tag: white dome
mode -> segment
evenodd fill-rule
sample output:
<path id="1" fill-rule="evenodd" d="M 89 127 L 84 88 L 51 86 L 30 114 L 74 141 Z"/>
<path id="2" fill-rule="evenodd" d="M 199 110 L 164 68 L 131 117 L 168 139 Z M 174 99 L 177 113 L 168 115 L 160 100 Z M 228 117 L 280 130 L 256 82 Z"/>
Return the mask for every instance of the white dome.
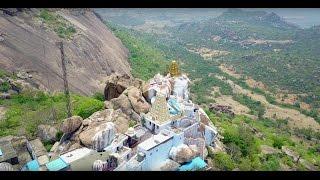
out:
<path id="1" fill-rule="evenodd" d="M 0 171 L 14 171 L 13 166 L 9 163 L 5 162 L 1 162 L 3 163 L 0 163 Z"/>

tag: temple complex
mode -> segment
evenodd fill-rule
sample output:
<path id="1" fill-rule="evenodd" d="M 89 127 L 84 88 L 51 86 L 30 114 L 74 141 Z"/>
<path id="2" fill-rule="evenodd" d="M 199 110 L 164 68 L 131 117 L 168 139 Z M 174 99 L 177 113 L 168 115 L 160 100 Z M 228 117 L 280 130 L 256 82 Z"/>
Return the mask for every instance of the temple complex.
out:
<path id="1" fill-rule="evenodd" d="M 189 80 L 187 76 L 181 72 L 177 62 L 173 61 L 170 66 L 169 73 L 165 76 L 157 74 L 150 80 L 146 86 L 146 90 L 147 94 L 146 99 L 151 107 L 146 113 L 140 112 L 138 124 L 132 127 L 127 128 L 127 132 L 121 131 L 116 131 L 117 127 L 112 121 L 94 129 L 104 128 L 100 131 L 97 131 L 92 137 L 92 146 L 81 147 L 61 154 L 55 159 L 49 162 L 48 157 L 45 161 L 41 160 L 45 154 L 43 148 L 38 149 L 37 141 L 30 142 L 33 156 L 31 161 L 27 163 L 23 170 L 28 171 L 32 170 L 37 171 L 44 169 L 51 171 L 62 171 L 66 170 L 77 171 L 159 171 L 167 170 L 178 171 L 202 170 L 206 169 L 207 165 L 205 159 L 207 153 L 207 148 L 216 148 L 218 132 L 216 128 L 210 121 L 204 110 L 189 99 Z M 15 158 L 15 155 L 8 145 L 2 144 L 1 148 L 8 156 L 2 156 L 3 161 L 9 161 Z M 111 113 L 115 113 L 112 109 Z"/>

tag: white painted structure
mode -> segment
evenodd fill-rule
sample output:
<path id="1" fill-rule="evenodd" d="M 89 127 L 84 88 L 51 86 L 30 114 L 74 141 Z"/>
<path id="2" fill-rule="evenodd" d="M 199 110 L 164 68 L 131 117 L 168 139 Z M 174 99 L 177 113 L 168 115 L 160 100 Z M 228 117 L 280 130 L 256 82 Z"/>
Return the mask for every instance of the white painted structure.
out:
<path id="1" fill-rule="evenodd" d="M 188 84 L 190 81 L 186 75 L 184 75 L 174 78 L 174 84 L 173 91 L 173 95 L 177 96 L 178 98 L 184 100 L 184 101 L 188 101 L 189 99 Z"/>
<path id="2" fill-rule="evenodd" d="M 162 166 L 168 161 L 169 155 L 171 148 L 182 144 L 184 141 L 183 133 L 177 134 L 171 131 L 167 130 L 162 130 L 159 134 L 155 135 L 138 145 L 137 150 L 138 154 L 131 159 L 125 164 L 121 165 L 122 166 L 116 169 L 120 171 L 122 170 L 141 171 L 159 171 Z"/>
<path id="3" fill-rule="evenodd" d="M 169 125 L 170 127 L 171 121 L 169 118 L 167 121 L 161 122 L 153 120 L 152 117 L 148 116 L 149 115 L 145 115 L 141 117 L 143 118 L 145 123 L 144 124 L 145 127 L 151 131 L 155 132 L 154 133 L 154 134 L 158 134 L 160 131 L 166 129 Z"/>
<path id="4" fill-rule="evenodd" d="M 71 151 L 60 156 L 65 162 L 69 164 L 75 161 L 83 158 L 84 157 L 94 153 L 95 151 L 91 149 L 89 149 L 85 147 L 81 148 Z"/>

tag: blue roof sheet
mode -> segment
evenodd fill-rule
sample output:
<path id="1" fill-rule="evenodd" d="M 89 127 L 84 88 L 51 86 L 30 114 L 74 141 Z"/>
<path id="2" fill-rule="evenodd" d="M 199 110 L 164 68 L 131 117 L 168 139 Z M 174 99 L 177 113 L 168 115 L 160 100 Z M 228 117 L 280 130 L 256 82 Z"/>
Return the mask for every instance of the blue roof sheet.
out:
<path id="1" fill-rule="evenodd" d="M 0 148 L 0 156 L 4 155 L 3 154 Z"/>
<path id="2" fill-rule="evenodd" d="M 38 161 L 37 160 L 33 160 L 29 162 L 28 161 L 27 165 L 26 165 L 28 170 L 33 171 L 38 171 L 40 167 Z"/>
<path id="3" fill-rule="evenodd" d="M 194 158 L 191 162 L 189 162 L 183 165 L 179 168 L 179 171 L 192 171 L 202 169 L 206 167 L 207 165 L 204 161 L 204 160 L 199 157 Z"/>
<path id="4" fill-rule="evenodd" d="M 170 114 L 176 115 L 177 114 L 181 111 L 180 106 L 176 99 L 170 98 L 168 101 L 169 106 L 173 107 L 171 108 L 170 109 Z"/>
<path id="5" fill-rule="evenodd" d="M 47 169 L 50 171 L 58 171 L 68 167 L 70 165 L 68 164 L 64 161 L 64 160 L 59 157 L 59 158 L 50 162 L 46 164 Z"/>

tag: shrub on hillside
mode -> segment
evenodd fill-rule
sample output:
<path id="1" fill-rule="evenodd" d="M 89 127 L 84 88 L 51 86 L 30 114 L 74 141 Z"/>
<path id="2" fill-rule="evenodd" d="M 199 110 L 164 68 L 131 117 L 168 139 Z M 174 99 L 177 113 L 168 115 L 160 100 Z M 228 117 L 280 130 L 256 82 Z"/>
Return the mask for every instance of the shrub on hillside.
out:
<path id="1" fill-rule="evenodd" d="M 104 101 L 105 99 L 104 94 L 99 92 L 96 92 L 93 96 L 94 99 L 96 99 L 100 101 Z"/>
<path id="2" fill-rule="evenodd" d="M 223 170 L 227 170 L 229 171 L 234 169 L 235 168 L 235 164 L 232 159 L 231 156 L 225 153 L 222 153 L 220 152 L 214 155 L 214 160 L 215 164 L 219 169 Z"/>
<path id="3" fill-rule="evenodd" d="M 7 92 L 10 88 L 10 84 L 8 82 L 4 82 L 0 84 L 0 92 Z"/>
<path id="4" fill-rule="evenodd" d="M 105 104 L 101 101 L 94 99 L 86 98 L 77 103 L 76 106 L 74 108 L 74 114 L 80 116 L 84 119 L 87 118 L 95 112 L 103 109 L 104 105 Z"/>
<path id="5" fill-rule="evenodd" d="M 273 140 L 273 147 L 280 149 L 281 149 L 281 148 L 284 144 L 284 140 L 283 139 L 278 137 L 274 137 Z"/>

